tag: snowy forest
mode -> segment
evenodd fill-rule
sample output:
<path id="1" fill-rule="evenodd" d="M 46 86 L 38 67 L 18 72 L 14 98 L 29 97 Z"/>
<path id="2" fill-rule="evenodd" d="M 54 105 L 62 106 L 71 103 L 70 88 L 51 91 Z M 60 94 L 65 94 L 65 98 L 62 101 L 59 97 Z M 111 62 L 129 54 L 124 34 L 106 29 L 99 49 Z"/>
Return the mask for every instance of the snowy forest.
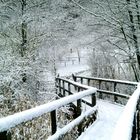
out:
<path id="1" fill-rule="evenodd" d="M 55 87 L 55 77 L 58 76 L 68 78 L 73 73 L 82 73 L 89 76 L 133 81 L 140 82 L 140 0 L 0 0 L 0 118 L 46 103 L 50 102 L 56 98 Z M 50 134 L 50 124 L 49 115 L 46 114 L 38 118 L 23 124 L 19 125 L 15 128 L 10 129 L 10 133 L 12 133 L 12 140 L 46 140 Z M 61 108 L 59 114 L 63 114 L 66 108 Z M 64 123 L 62 118 L 60 118 L 59 127 Z"/>

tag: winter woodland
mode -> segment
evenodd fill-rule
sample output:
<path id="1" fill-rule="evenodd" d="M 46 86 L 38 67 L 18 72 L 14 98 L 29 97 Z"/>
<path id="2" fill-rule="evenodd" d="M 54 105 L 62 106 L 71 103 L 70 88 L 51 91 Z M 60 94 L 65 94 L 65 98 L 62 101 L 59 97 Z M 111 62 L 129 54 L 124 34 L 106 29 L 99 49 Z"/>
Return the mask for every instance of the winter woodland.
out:
<path id="1" fill-rule="evenodd" d="M 135 81 L 140 81 L 140 1 L 138 0 L 0 0 L 0 116 L 1 118 L 12 114 L 18 112 L 35 107 L 35 106 L 50 102 L 56 99 L 57 96 L 55 90 L 55 78 L 57 75 L 68 78 L 72 73 L 85 72 L 82 74 L 97 77 Z M 50 116 L 46 114 L 38 118 L 18 126 L 9 130 L 12 135 L 13 140 L 46 140 L 50 134 Z M 58 110 L 58 115 L 61 114 L 59 125 L 60 129 L 65 124 L 69 122 L 69 120 L 64 121 L 65 116 L 64 112 L 68 111 L 66 106 Z M 71 137 L 75 137 L 73 134 Z"/>

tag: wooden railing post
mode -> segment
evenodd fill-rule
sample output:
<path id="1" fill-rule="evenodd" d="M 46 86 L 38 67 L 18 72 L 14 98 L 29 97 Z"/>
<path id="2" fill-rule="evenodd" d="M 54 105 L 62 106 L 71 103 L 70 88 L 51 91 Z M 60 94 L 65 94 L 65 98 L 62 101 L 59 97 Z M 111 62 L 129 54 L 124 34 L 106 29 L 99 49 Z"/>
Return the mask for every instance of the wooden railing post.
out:
<path id="1" fill-rule="evenodd" d="M 81 99 L 80 99 L 78 100 L 77 101 L 77 117 L 81 115 Z M 78 126 L 78 135 L 80 136 L 82 132 L 82 126 L 81 122 Z"/>
<path id="2" fill-rule="evenodd" d="M 56 132 L 57 128 L 56 117 L 56 110 L 55 110 L 50 113 L 51 115 L 51 127 L 52 135 Z"/>
<path id="3" fill-rule="evenodd" d="M 87 79 L 87 83 L 89 87 L 90 85 L 90 79 Z"/>
<path id="4" fill-rule="evenodd" d="M 72 73 L 72 77 L 75 82 L 77 81 L 77 79 L 75 75 L 73 74 Z"/>
<path id="5" fill-rule="evenodd" d="M 118 83 L 114 82 L 114 92 L 116 92 L 116 88 L 117 84 Z"/>
<path id="6" fill-rule="evenodd" d="M 92 105 L 93 106 L 97 105 L 96 104 L 96 96 L 97 95 L 93 94 L 91 95 Z"/>
<path id="7" fill-rule="evenodd" d="M 71 88 L 70 83 L 68 83 L 68 87 L 69 95 L 71 94 Z"/>
<path id="8" fill-rule="evenodd" d="M 80 116 L 81 114 L 81 99 L 77 100 L 77 116 Z"/>
<path id="9" fill-rule="evenodd" d="M 81 78 L 81 84 L 83 84 L 83 78 Z"/>
<path id="10" fill-rule="evenodd" d="M 100 91 L 99 96 L 99 98 L 102 99 L 103 97 L 102 98 L 102 93 Z M 99 89 L 101 89 L 101 81 L 99 79 Z"/>
<path id="11" fill-rule="evenodd" d="M 118 83 L 114 82 L 114 92 L 116 92 L 116 88 L 117 84 Z M 117 102 L 117 96 L 114 95 L 114 102 Z"/>
<path id="12" fill-rule="evenodd" d="M 75 83 L 77 80 L 76 76 L 73 74 L 72 73 L 72 77 L 74 81 Z M 77 87 L 75 85 L 75 90 L 77 90 Z"/>
<path id="13" fill-rule="evenodd" d="M 61 94 L 61 79 L 57 80 L 60 82 L 58 82 L 59 90 L 59 94 Z"/>
<path id="14" fill-rule="evenodd" d="M 11 133 L 6 131 L 2 132 L 0 132 L 0 140 L 11 140 Z"/>
<path id="15" fill-rule="evenodd" d="M 58 94 L 58 90 L 57 85 L 58 87 L 58 80 L 56 76 L 55 79 L 55 94 L 57 95 Z"/>
<path id="16" fill-rule="evenodd" d="M 65 98 L 65 81 L 63 79 L 63 95 Z"/>

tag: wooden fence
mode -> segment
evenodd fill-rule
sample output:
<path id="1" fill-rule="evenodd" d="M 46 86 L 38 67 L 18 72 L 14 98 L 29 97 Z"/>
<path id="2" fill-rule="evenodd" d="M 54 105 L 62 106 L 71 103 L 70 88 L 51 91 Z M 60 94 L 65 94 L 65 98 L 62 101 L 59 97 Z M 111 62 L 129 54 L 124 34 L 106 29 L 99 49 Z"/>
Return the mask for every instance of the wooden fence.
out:
<path id="1" fill-rule="evenodd" d="M 76 82 L 80 82 L 82 84 L 84 83 L 88 85 L 88 86 L 95 86 L 93 83 L 93 85 L 92 85 L 92 81 L 96 81 L 96 83 L 98 83 L 98 87 L 97 86 L 96 84 L 96 86 L 98 89 L 97 90 L 98 93 L 100 94 L 99 97 L 100 98 L 102 99 L 103 96 L 102 95 L 104 94 L 112 96 L 114 96 L 114 102 L 117 102 L 118 98 L 118 97 L 123 98 L 127 100 L 129 99 L 130 95 L 129 95 L 125 93 L 121 94 L 123 93 L 117 92 L 117 86 L 120 85 L 133 86 L 135 90 L 136 88 L 136 87 L 138 83 L 138 82 L 123 81 L 121 80 L 108 79 L 102 78 L 92 77 L 78 76 L 73 74 L 72 76 L 74 81 Z M 113 90 L 109 89 L 102 89 L 102 85 L 103 81 L 105 83 L 109 83 L 113 84 Z"/>
<path id="2" fill-rule="evenodd" d="M 94 107 L 96 104 L 96 98 L 95 94 L 97 90 L 95 89 L 97 88 L 93 88 L 86 86 L 84 86 L 75 82 L 69 80 L 65 80 L 60 78 L 56 78 L 56 86 L 58 87 L 58 91 L 62 90 L 61 92 L 63 93 L 61 96 L 61 98 L 63 94 L 63 98 L 58 99 L 49 103 L 41 105 L 31 109 L 20 112 L 14 114 L 0 119 L 0 139 L 5 140 L 11 140 L 12 138 L 11 134 L 9 133 L 8 132 L 9 129 L 15 127 L 16 127 L 16 125 L 29 121 L 42 115 L 46 113 L 51 113 L 51 122 L 52 136 L 57 130 L 57 124 L 56 120 L 57 120 L 56 110 L 63 106 L 70 104 L 74 102 L 77 102 L 76 109 L 76 117 L 78 121 L 77 122 L 79 123 L 74 123 L 73 125 L 68 128 L 70 128 L 68 131 L 73 128 L 77 126 L 78 128 L 78 134 L 80 135 L 84 129 L 86 127 L 96 119 L 96 110 Z M 86 113 L 85 114 L 84 116 L 80 117 L 81 115 L 81 106 L 82 98 L 87 96 L 91 96 L 91 98 L 92 102 L 90 103 L 87 102 L 87 105 L 89 105 L 93 107 L 93 108 L 90 112 Z M 71 92 L 71 86 L 73 86 L 78 89 L 78 92 L 75 94 Z M 62 138 L 67 132 L 60 134 L 59 138 Z M 65 97 L 64 98 L 65 92 L 68 92 L 69 96 Z M 68 84 L 68 89 L 64 88 L 66 87 L 66 84 Z M 63 84 L 62 88 L 61 86 L 61 80 Z M 84 123 L 85 121 L 85 120 L 89 123 Z M 60 91 L 59 94 L 60 95 Z"/>
<path id="3" fill-rule="evenodd" d="M 77 81 L 81 83 L 85 80 L 85 83 L 89 86 L 91 85 L 91 81 L 97 81 L 98 85 L 97 93 L 98 91 L 100 95 L 99 97 L 102 98 L 102 94 L 113 95 L 114 97 L 114 102 L 118 101 L 117 100 L 117 97 L 129 99 L 126 105 L 125 110 L 123 113 L 123 114 L 120 119 L 121 120 L 118 125 L 119 127 L 119 128 L 115 130 L 115 133 L 113 138 L 111 139 L 114 140 L 118 140 L 118 139 L 122 140 L 140 140 L 140 84 L 138 87 L 138 82 L 123 81 L 121 80 L 107 79 L 103 78 L 89 77 L 82 76 L 72 75 L 73 79 L 75 82 Z M 116 91 L 117 85 L 121 85 L 132 86 L 136 88 L 137 88 L 131 95 L 131 96 L 126 94 L 118 93 Z M 106 82 L 114 84 L 113 85 L 113 91 L 103 90 L 102 91 L 101 86 L 102 82 Z M 125 133 L 123 133 L 126 129 L 130 130 L 129 132 L 125 131 Z M 132 137 L 129 139 L 128 137 L 129 134 Z M 128 134 L 124 134 L 127 132 Z M 123 117 L 125 116 L 126 118 Z M 128 115 L 129 113 L 129 117 Z M 131 113 L 131 117 L 130 115 Z M 122 128 L 124 129 L 121 129 Z M 129 128 L 131 129 L 128 129 Z"/>
<path id="4" fill-rule="evenodd" d="M 46 104 L 27 110 L 2 118 L 0 118 L 0 139 L 5 140 L 11 140 L 11 134 L 7 132 L 11 128 L 16 127 L 16 125 L 23 123 L 21 122 L 26 122 L 38 117 L 46 113 L 50 113 L 51 115 L 51 122 L 52 136 L 49 137 L 49 140 L 61 139 L 67 134 L 70 129 L 71 131 L 74 127 L 78 127 L 78 132 L 79 136 L 84 130 L 86 126 L 87 128 L 96 118 L 97 111 L 96 110 L 96 92 L 99 92 L 101 99 L 103 94 L 109 95 L 114 97 L 114 102 L 117 102 L 118 97 L 127 99 L 127 100 L 132 97 L 129 95 L 116 92 L 117 85 L 119 84 L 126 85 L 130 85 L 135 87 L 139 84 L 137 82 L 133 82 L 117 80 L 100 78 L 90 77 L 78 76 L 74 75 L 72 76 L 74 81 L 65 79 L 58 77 L 56 79 L 56 87 L 58 96 L 61 97 L 61 98 Z M 57 133 L 57 119 L 56 110 L 65 105 L 72 105 L 73 108 L 74 106 L 74 117 L 73 115 L 74 120 L 63 128 L 62 128 L 61 132 Z M 132 132 L 132 140 L 135 140 L 136 138 L 140 139 L 139 136 L 140 132 L 139 125 L 139 105 L 138 107 L 139 100 L 135 100 L 136 106 L 134 106 L 135 110 L 133 116 L 133 124 L 131 134 Z M 113 91 L 109 91 L 101 88 L 102 82 L 111 83 L 113 84 Z M 85 104 L 91 108 L 90 110 L 81 115 L 82 109 L 82 105 Z M 98 83 L 98 89 L 91 87 L 91 81 L 97 81 Z M 87 85 L 83 85 L 83 83 L 87 83 Z M 88 99 L 87 101 L 87 97 L 88 95 Z"/>

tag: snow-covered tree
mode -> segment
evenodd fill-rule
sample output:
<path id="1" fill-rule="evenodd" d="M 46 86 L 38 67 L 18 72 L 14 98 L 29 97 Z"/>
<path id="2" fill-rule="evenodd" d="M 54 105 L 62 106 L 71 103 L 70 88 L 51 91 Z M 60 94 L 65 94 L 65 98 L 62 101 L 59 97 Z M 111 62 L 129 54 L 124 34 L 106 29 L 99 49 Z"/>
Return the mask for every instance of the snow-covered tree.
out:
<path id="1" fill-rule="evenodd" d="M 140 18 L 139 9 L 139 1 L 135 0 L 122 0 L 124 1 L 116 0 L 108 0 L 100 1 L 102 0 L 93 1 L 95 0 L 86 2 L 83 0 L 71 0 L 72 3 L 77 7 L 87 14 L 91 17 L 92 15 L 93 20 L 90 19 L 88 23 L 92 28 L 92 32 L 95 32 L 98 37 L 98 40 L 100 40 L 100 42 L 106 42 L 117 50 L 117 49 L 122 53 L 124 54 L 124 59 L 125 63 L 127 60 L 127 64 L 131 66 L 131 70 L 132 69 L 134 74 L 133 74 L 136 81 L 139 81 L 139 72 L 140 68 L 139 67 L 140 63 L 139 54 L 140 56 L 139 36 L 139 22 Z"/>

